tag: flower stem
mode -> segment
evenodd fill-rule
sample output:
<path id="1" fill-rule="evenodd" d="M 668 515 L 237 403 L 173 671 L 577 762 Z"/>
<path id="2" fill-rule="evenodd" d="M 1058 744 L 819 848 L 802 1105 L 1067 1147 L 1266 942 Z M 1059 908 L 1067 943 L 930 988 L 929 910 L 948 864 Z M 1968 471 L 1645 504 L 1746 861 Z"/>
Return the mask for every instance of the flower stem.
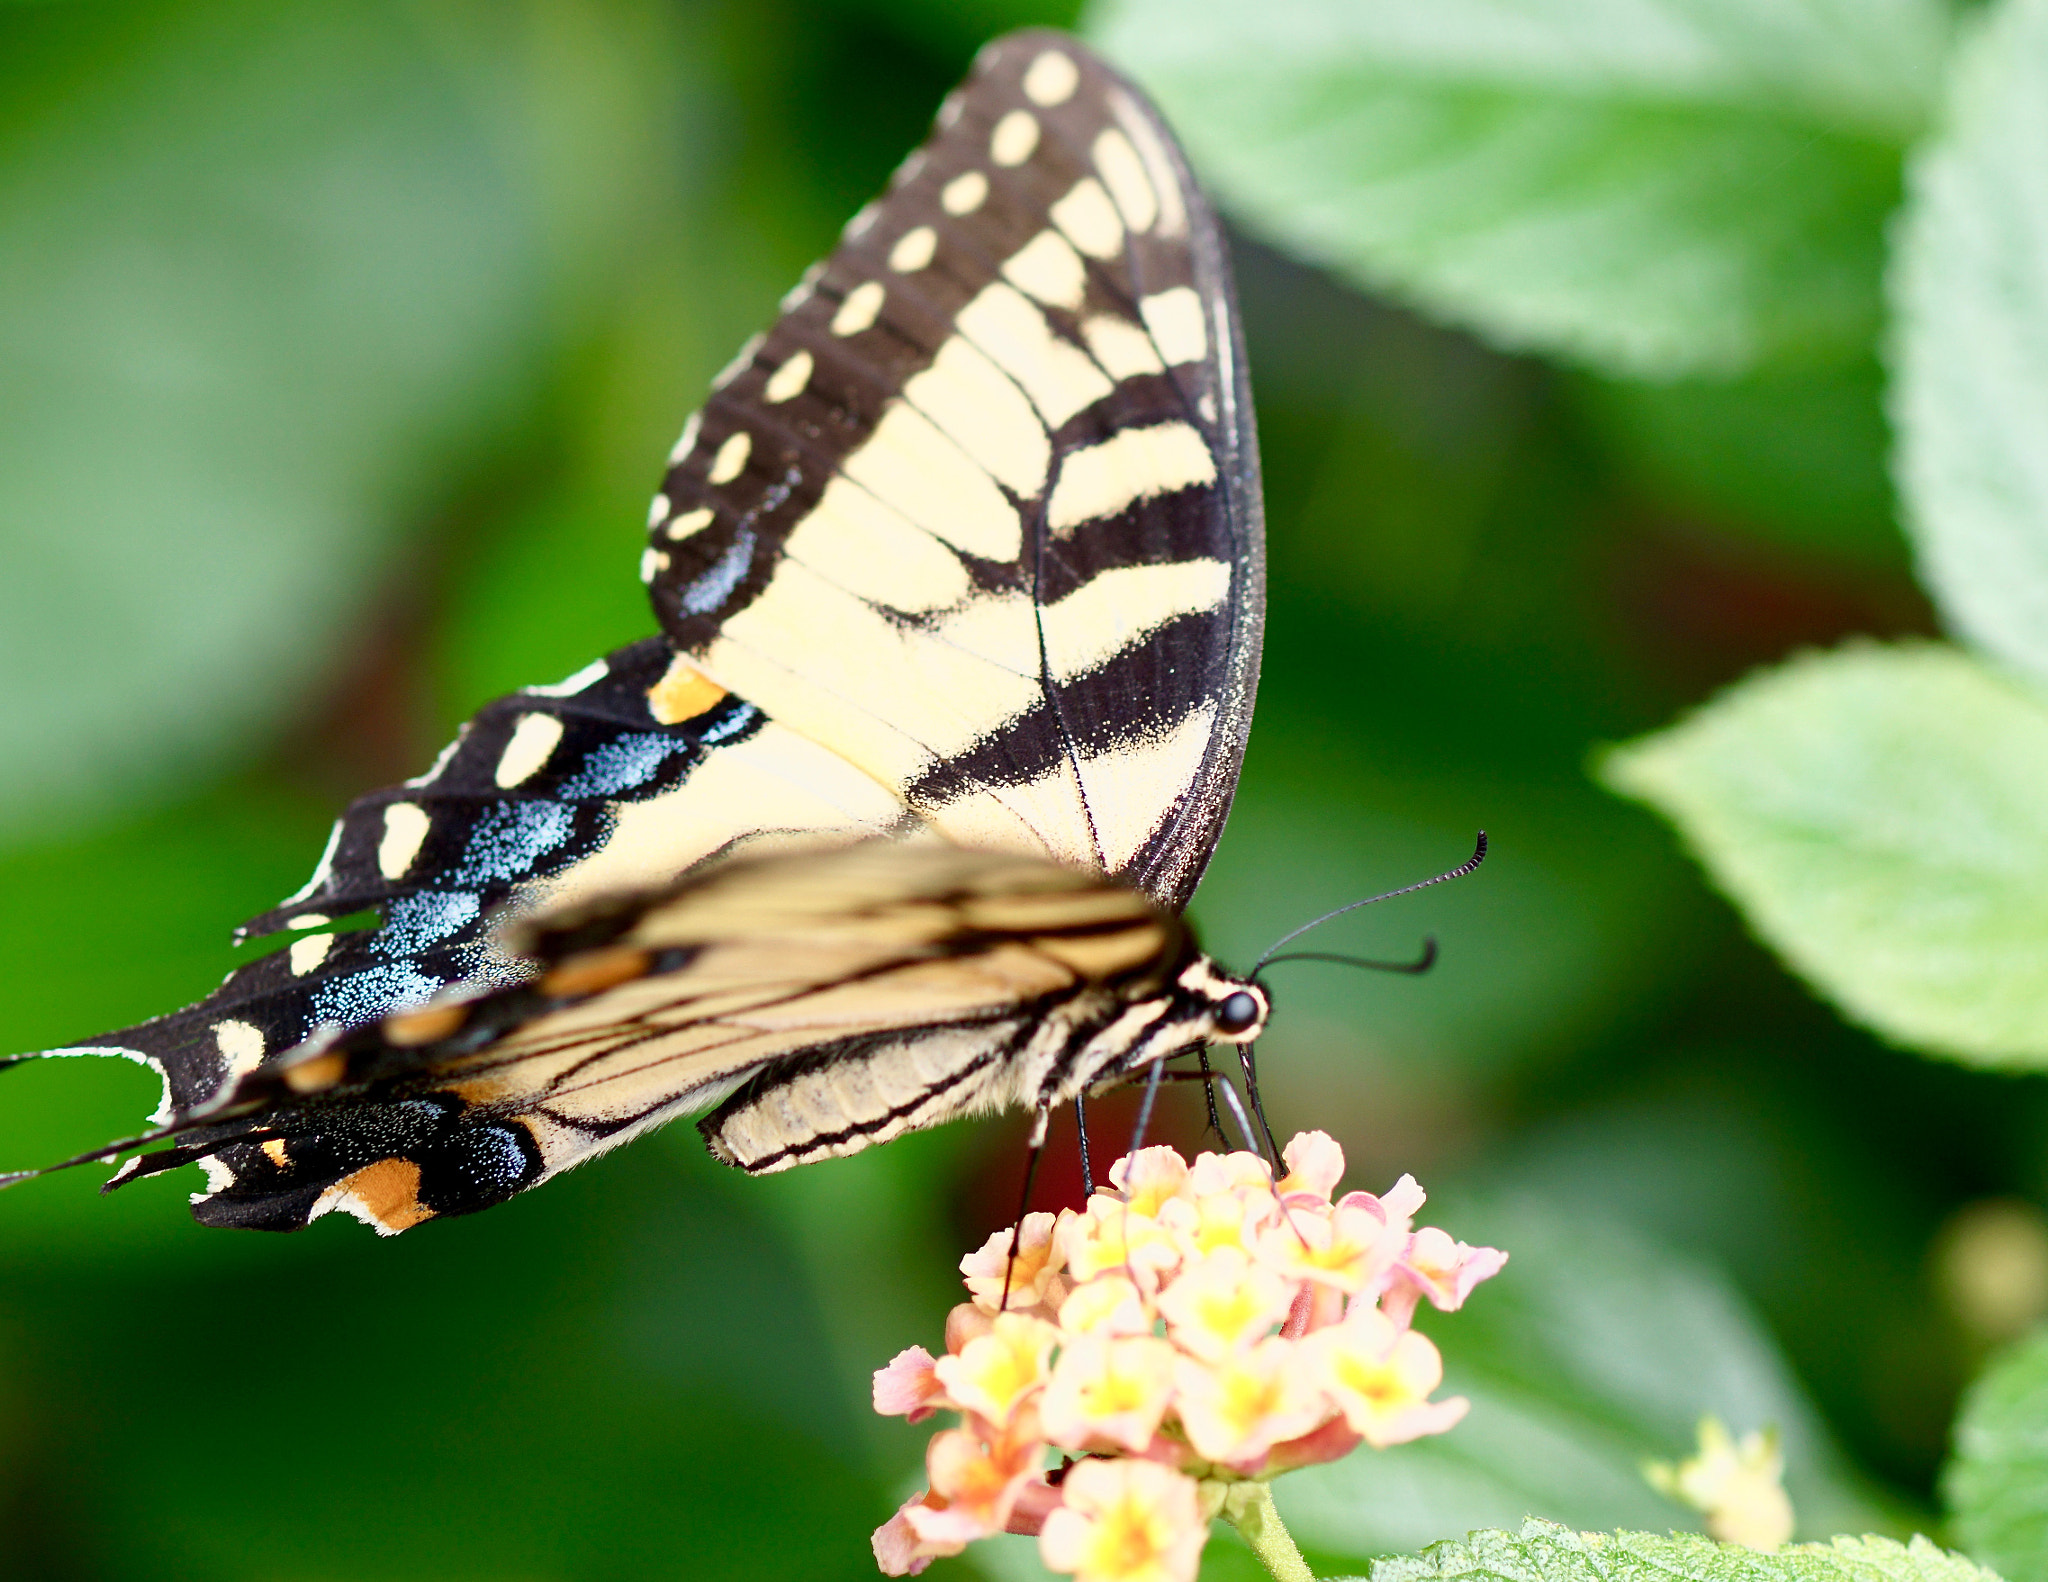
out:
<path id="1" fill-rule="evenodd" d="M 1232 1523 L 1243 1536 L 1275 1582 L 1315 1582 L 1312 1573 L 1277 1512 L 1267 1482 L 1249 1481 L 1232 1486 L 1219 1514 Z"/>

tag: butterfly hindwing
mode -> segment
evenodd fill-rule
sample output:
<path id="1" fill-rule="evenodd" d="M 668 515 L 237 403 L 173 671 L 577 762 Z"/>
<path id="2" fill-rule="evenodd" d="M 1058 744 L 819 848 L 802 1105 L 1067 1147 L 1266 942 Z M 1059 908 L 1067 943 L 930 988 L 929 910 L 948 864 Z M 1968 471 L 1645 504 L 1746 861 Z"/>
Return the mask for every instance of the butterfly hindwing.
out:
<path id="1" fill-rule="evenodd" d="M 199 1213 L 206 1221 L 288 1230 L 338 1208 L 391 1233 L 430 1217 L 480 1210 L 678 1115 L 719 1106 L 702 1124 L 715 1155 L 757 1173 L 855 1150 L 954 1116 L 1031 1102 L 1079 1056 L 1083 1039 L 1166 987 L 1193 949 L 1179 920 L 1128 887 L 1038 858 L 880 839 L 832 850 L 735 859 L 660 893 L 615 897 L 539 918 L 514 941 L 535 972 L 526 982 L 399 1012 L 240 1077 L 220 1103 L 226 1118 L 160 1158 L 166 1165 L 202 1158 L 220 1182 Z"/>
<path id="2" fill-rule="evenodd" d="M 1127 82 L 1061 35 L 1027 32 L 990 45 L 886 194 L 850 222 L 841 245 L 787 300 L 779 322 L 735 362 L 679 444 L 655 512 L 645 568 L 664 629 L 709 674 L 900 791 L 916 814 L 956 841 L 1040 852 L 1129 879 L 1171 906 L 1186 902 L 1227 809 L 1252 705 L 1263 602 L 1262 524 L 1255 444 L 1237 320 L 1220 232 L 1163 124 Z"/>

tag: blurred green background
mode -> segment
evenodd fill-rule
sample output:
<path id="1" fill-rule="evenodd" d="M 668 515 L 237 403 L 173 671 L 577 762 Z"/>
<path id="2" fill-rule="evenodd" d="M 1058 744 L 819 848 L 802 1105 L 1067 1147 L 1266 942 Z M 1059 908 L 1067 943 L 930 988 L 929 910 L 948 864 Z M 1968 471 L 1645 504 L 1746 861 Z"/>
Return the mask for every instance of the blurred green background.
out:
<path id="1" fill-rule="evenodd" d="M 1863 335 L 1719 376 L 1637 384 L 1499 352 L 1246 238 L 1238 257 L 1267 477 L 1272 585 L 1262 698 L 1235 815 L 1193 911 L 1211 948 L 1238 964 L 1320 909 L 1451 866 L 1485 826 L 1494 856 L 1476 878 L 1333 925 L 1317 946 L 1399 957 L 1435 932 L 1443 964 L 1422 980 L 1286 967 L 1263 1060 L 1275 1126 L 1333 1131 L 1366 1187 L 1416 1172 L 1455 1235 L 1512 1249 L 1510 1271 L 1436 1332 L 1476 1410 L 1457 1435 L 1289 1479 L 1279 1497 L 1308 1549 L 1333 1567 L 1530 1513 L 1581 1525 L 1690 1526 L 1636 1477 L 1640 1457 L 1683 1453 L 1700 1412 L 1785 1429 L 1802 1532 L 1928 1528 L 1956 1393 L 2001 1331 L 1960 1277 L 1989 1204 L 2048 1193 L 2048 1088 L 1920 1062 L 1842 1025 L 1753 944 L 1649 815 L 1595 789 L 1587 757 L 1801 644 L 1933 630 L 1893 520 L 1877 367 Z M 1075 8 L 1006 0 L 303 0 L 80 4 L 0 7 L 0 1051 L 58 1045 L 198 998 L 233 964 L 228 929 L 299 885 L 345 798 L 420 769 L 457 723 L 492 694 L 558 676 L 652 627 L 634 568 L 662 456 L 711 376 L 912 144 L 983 38 L 1020 22 L 1074 23 Z M 922 1434 L 866 1413 L 867 1373 L 908 1343 L 936 1344 L 952 1260 L 1010 1214 L 1020 1129 L 990 1122 L 760 1182 L 720 1172 L 681 1126 L 490 1213 L 382 1242 L 337 1219 L 290 1240 L 196 1229 L 174 1175 L 101 1201 L 84 1171 L 0 1196 L 0 1576 L 277 1581 L 872 1576 L 867 1535 L 916 1482 Z M 155 1082 L 114 1062 L 48 1062 L 0 1076 L 0 1164 L 33 1163 L 134 1129 Z M 1000 1543 L 931 1575 L 1029 1574 L 1028 1550 Z M 1863 182 L 1876 217 L 1898 189 L 1895 153 Z M 1247 1559 L 1218 1539 L 1209 1574 L 1241 1575 Z"/>

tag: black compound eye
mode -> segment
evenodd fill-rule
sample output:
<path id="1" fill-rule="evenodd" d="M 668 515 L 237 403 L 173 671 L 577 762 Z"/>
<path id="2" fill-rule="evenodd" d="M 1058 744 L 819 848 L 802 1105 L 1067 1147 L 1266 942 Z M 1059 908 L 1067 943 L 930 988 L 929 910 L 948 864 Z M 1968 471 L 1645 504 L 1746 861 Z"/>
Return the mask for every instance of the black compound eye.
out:
<path id="1" fill-rule="evenodd" d="M 1227 996 L 1215 1010 L 1215 1024 L 1218 1030 L 1226 1034 L 1235 1034 L 1243 1032 L 1254 1026 L 1260 1020 L 1261 1008 L 1258 999 L 1248 991 L 1238 990 Z"/>

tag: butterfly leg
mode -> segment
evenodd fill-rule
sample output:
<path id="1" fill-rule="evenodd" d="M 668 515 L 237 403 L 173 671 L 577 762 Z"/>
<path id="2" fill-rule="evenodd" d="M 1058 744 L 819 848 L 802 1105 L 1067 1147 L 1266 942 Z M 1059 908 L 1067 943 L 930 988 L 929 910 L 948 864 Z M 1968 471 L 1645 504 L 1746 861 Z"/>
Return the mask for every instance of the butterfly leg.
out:
<path id="1" fill-rule="evenodd" d="M 1203 1135 L 1214 1134 L 1220 1143 L 1227 1148 L 1228 1142 L 1222 1127 L 1212 1080 L 1213 1072 L 1209 1062 L 1207 1047 L 1198 1050 L 1201 1077 L 1205 1084 L 1205 1098 L 1207 1114 L 1207 1127 Z"/>
<path id="2" fill-rule="evenodd" d="M 1076 1117 L 1079 1143 L 1079 1154 L 1084 1190 L 1084 1199 L 1093 1195 L 1094 1190 L 1085 1107 L 1085 1097 L 1078 1093 L 1074 1096 L 1073 1105 Z"/>
<path id="3" fill-rule="evenodd" d="M 1160 1086 L 1164 1076 L 1164 1062 L 1155 1060 L 1149 1073 L 1139 1113 L 1127 1153 L 1134 1155 L 1142 1148 Z"/>
<path id="4" fill-rule="evenodd" d="M 1240 1046 L 1239 1054 L 1246 1087 L 1246 1095 L 1252 1115 L 1256 1117 L 1263 1138 L 1266 1157 L 1277 1173 L 1280 1162 L 1280 1153 L 1262 1103 L 1257 1083 L 1254 1053 L 1255 1043 Z M 1256 1149 L 1258 1145 L 1247 1127 L 1247 1136 Z"/>
<path id="5" fill-rule="evenodd" d="M 1006 1264 L 1005 1278 L 999 1311 L 1007 1311 L 1007 1300 L 1021 1246 L 1023 1224 L 1027 1215 L 1036 1173 L 1042 1154 L 1049 1117 L 1049 1109 L 1040 1109 L 1029 1146 L 1022 1190 Z"/>

